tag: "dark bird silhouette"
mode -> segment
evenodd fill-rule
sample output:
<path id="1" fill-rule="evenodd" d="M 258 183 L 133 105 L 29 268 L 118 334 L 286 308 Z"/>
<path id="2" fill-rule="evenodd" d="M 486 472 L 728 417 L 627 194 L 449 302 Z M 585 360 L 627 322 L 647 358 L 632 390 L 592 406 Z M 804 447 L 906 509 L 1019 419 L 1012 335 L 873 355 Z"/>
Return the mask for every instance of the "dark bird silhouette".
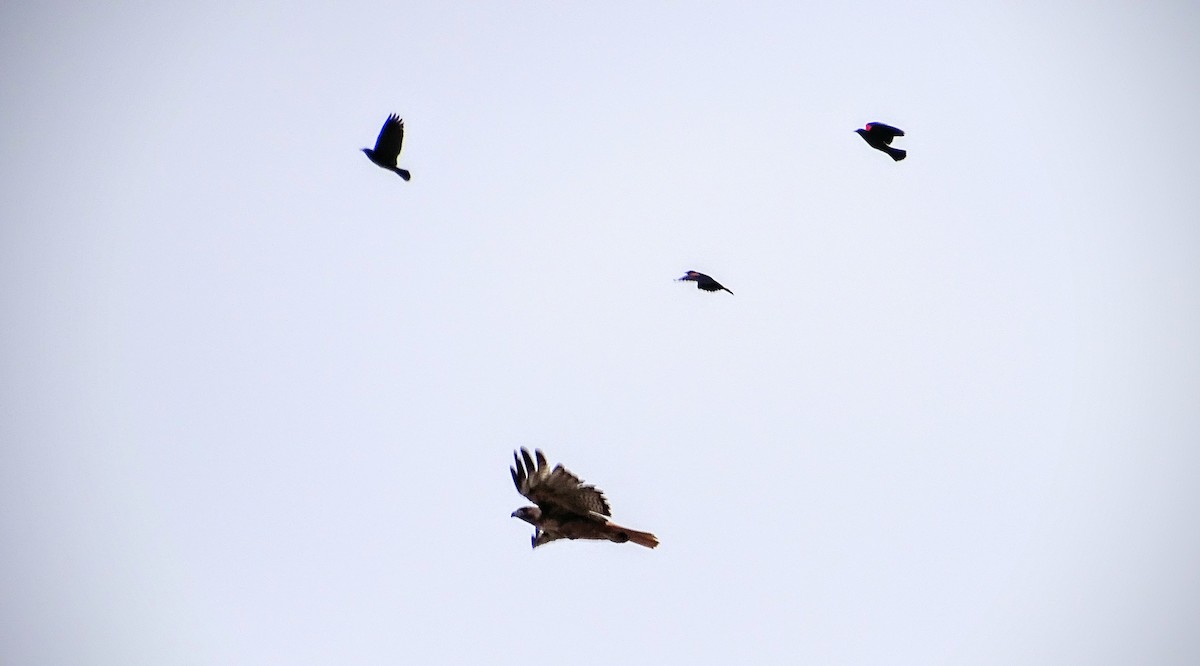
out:
<path id="1" fill-rule="evenodd" d="M 622 527 L 610 521 L 610 507 L 602 492 L 593 486 L 585 484 L 560 464 L 551 469 L 543 453 L 535 449 L 536 462 L 525 447 L 521 447 L 520 456 L 514 451 L 515 465 L 510 470 L 515 485 L 519 492 L 538 506 L 522 507 L 510 515 L 533 525 L 536 529 L 531 540 L 533 548 L 561 538 L 573 539 L 607 540 L 617 543 L 631 542 L 650 548 L 656 547 L 659 542 L 653 534 Z"/>
<path id="2" fill-rule="evenodd" d="M 723 290 L 728 291 L 732 296 L 733 292 L 722 285 L 714 279 L 709 276 L 690 269 L 683 277 L 677 279 L 677 281 L 694 281 L 699 289 L 711 292 Z"/>
<path id="3" fill-rule="evenodd" d="M 887 154 L 896 162 L 906 158 L 906 150 L 893 148 L 889 145 L 895 137 L 905 135 L 903 130 L 878 122 L 866 123 L 865 128 L 855 130 L 870 146 Z"/>
<path id="4" fill-rule="evenodd" d="M 382 168 L 395 172 L 406 181 L 410 180 L 410 172 L 404 169 L 398 168 L 398 158 L 401 151 L 404 135 L 404 122 L 396 115 L 392 113 L 384 123 L 377 138 L 374 149 L 366 148 L 362 149 L 371 162 Z"/>

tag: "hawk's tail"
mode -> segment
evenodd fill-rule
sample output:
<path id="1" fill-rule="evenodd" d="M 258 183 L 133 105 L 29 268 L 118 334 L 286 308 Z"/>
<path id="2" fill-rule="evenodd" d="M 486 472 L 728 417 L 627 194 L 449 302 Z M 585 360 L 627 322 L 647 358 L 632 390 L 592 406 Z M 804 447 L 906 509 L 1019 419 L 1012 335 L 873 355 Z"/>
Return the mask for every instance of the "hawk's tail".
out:
<path id="1" fill-rule="evenodd" d="M 627 528 L 613 525 L 620 531 L 621 536 L 627 537 L 627 540 L 642 546 L 652 549 L 659 545 L 659 541 L 655 535 L 651 533 L 634 530 Z"/>

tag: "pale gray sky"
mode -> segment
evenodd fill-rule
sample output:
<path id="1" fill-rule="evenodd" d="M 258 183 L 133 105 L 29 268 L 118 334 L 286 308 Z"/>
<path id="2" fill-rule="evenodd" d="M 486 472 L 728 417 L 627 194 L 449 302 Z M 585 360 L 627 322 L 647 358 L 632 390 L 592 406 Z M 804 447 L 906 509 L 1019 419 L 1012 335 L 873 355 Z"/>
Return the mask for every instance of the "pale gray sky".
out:
<path id="1" fill-rule="evenodd" d="M 11 3 L 0 12 L 0 194 L 0 322 L 0 662 L 7 664 L 698 664 L 947 665 L 1200 664 L 1200 183 L 1198 6 L 1193 3 L 650 3 L 288 4 Z M 564 541 L 533 552 L 506 466 L 518 446 L 536 446 L 609 494 L 617 521 L 659 535 L 660 549 Z M 405 117 L 407 184 L 362 156 L 389 112 Z M 852 132 L 876 119 L 905 129 L 909 160 L 895 164 Z M 712 274 L 737 296 L 672 281 L 690 268 Z"/>

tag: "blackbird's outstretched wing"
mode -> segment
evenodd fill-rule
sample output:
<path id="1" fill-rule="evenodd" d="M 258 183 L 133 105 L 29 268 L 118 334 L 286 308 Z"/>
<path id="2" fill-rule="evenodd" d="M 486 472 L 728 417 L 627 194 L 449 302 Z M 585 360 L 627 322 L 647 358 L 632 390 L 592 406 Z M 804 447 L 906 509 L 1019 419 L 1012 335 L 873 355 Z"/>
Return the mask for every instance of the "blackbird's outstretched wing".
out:
<path id="1" fill-rule="evenodd" d="M 403 119 L 392 113 L 382 126 L 375 145 L 374 152 L 377 159 L 389 165 L 395 165 L 402 148 L 404 133 Z"/>
<path id="2" fill-rule="evenodd" d="M 597 515 L 610 516 L 611 510 L 603 493 L 592 485 L 585 484 L 560 464 L 551 469 L 543 453 L 539 450 L 535 450 L 536 461 L 526 448 L 522 447 L 519 455 L 514 451 L 515 466 L 509 468 L 515 485 L 521 494 L 535 503 L 546 514 L 572 514 L 597 520 Z"/>
<path id="3" fill-rule="evenodd" d="M 705 291 L 712 292 L 723 290 L 733 294 L 733 292 L 722 285 L 714 279 L 709 276 L 690 269 L 684 276 L 678 279 L 681 281 L 691 281 L 696 282 L 698 288 Z"/>
<path id="4" fill-rule="evenodd" d="M 875 122 L 870 122 L 865 127 L 872 135 L 880 140 L 885 144 L 890 144 L 893 138 L 900 136 L 904 136 L 904 131 L 892 126 L 883 123 Z"/>
<path id="5" fill-rule="evenodd" d="M 703 290 L 713 292 L 723 290 L 729 291 L 717 281 L 707 276 L 702 276 L 697 282 L 698 287 Z"/>

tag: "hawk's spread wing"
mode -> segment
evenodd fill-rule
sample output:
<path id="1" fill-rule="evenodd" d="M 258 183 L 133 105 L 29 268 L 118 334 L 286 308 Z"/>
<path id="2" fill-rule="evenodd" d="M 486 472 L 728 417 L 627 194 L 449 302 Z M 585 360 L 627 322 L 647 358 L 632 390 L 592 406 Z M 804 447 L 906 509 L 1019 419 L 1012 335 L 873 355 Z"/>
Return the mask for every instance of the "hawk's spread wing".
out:
<path id="1" fill-rule="evenodd" d="M 404 131 L 403 120 L 394 114 L 391 114 L 382 126 L 375 145 L 374 152 L 381 160 L 391 165 L 395 165 L 402 146 Z"/>
<path id="2" fill-rule="evenodd" d="M 562 534 L 546 532 L 535 526 L 535 532 L 531 539 L 533 548 L 535 548 L 558 539 L 565 538 Z"/>
<path id="3" fill-rule="evenodd" d="M 593 486 L 585 484 L 560 464 L 551 469 L 543 453 L 535 449 L 536 462 L 527 449 L 521 448 L 519 457 L 514 451 L 515 466 L 510 468 L 514 484 L 520 493 L 535 503 L 544 513 L 568 513 L 590 518 L 596 518 L 595 514 L 610 516 L 611 512 L 609 505 L 602 492 Z"/>

